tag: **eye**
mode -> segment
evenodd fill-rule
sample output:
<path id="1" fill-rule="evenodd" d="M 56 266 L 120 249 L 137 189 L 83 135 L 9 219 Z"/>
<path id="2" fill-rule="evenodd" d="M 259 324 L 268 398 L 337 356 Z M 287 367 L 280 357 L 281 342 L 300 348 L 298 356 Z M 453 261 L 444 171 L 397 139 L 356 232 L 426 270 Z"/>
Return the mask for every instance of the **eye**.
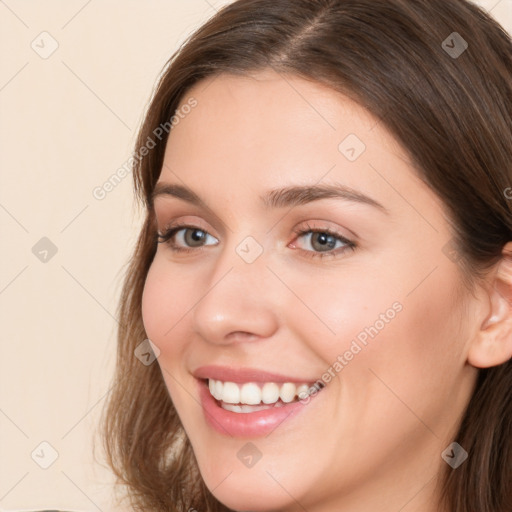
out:
<path id="1" fill-rule="evenodd" d="M 336 256 L 348 250 L 355 250 L 356 244 L 343 236 L 339 233 L 335 232 L 328 228 L 324 229 L 314 228 L 307 226 L 308 229 L 300 229 L 295 231 L 298 240 L 302 238 L 306 241 L 306 245 L 310 245 L 314 250 L 302 249 L 309 257 L 315 257 Z"/>
<path id="2" fill-rule="evenodd" d="M 356 244 L 338 233 L 328 228 L 323 229 L 317 228 L 313 228 L 307 225 L 307 229 L 293 230 L 297 235 L 296 240 L 305 239 L 305 245 L 310 245 L 313 249 L 311 250 L 300 247 L 298 248 L 309 257 L 334 257 L 349 250 L 355 250 Z M 207 245 L 215 245 L 219 241 L 206 231 L 196 226 L 185 224 L 175 225 L 168 227 L 163 233 L 157 232 L 157 242 L 166 244 L 174 253 L 188 253 L 194 251 L 200 250 Z M 296 248 L 295 241 L 290 247 Z"/>
<path id="3" fill-rule="evenodd" d="M 215 243 L 205 244 L 209 237 L 212 240 L 216 241 L 215 238 L 204 230 L 196 226 L 186 225 L 175 225 L 170 227 L 163 233 L 157 233 L 158 243 L 166 243 L 172 251 L 179 252 L 186 252 L 203 247 L 203 245 L 215 245 Z"/>

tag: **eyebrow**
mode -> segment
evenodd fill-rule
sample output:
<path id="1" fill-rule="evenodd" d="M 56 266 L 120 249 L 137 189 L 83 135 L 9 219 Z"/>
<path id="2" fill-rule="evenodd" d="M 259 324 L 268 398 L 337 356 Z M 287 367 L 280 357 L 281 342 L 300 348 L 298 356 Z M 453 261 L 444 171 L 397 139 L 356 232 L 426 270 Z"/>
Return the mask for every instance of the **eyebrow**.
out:
<path id="1" fill-rule="evenodd" d="M 309 203 L 317 200 L 333 198 L 359 203 L 371 206 L 380 210 L 384 213 L 388 214 L 389 212 L 383 205 L 374 199 L 362 193 L 344 185 L 336 184 L 321 184 L 323 185 L 297 186 L 292 186 L 279 189 L 273 189 L 267 192 L 264 196 L 260 196 L 260 199 L 266 208 L 277 208 L 292 207 Z M 193 191 L 188 187 L 176 184 L 171 184 L 159 181 L 156 185 L 151 197 L 153 202 L 158 196 L 170 196 L 178 198 L 198 206 L 205 206 L 203 200 Z"/>

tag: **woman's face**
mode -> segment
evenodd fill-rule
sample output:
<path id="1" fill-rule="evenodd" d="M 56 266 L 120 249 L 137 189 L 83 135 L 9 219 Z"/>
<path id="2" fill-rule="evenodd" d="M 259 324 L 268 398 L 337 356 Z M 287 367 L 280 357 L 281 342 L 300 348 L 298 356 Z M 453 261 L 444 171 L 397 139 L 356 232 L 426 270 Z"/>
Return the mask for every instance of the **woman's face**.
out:
<path id="1" fill-rule="evenodd" d="M 451 250 L 449 225 L 438 198 L 418 177 L 403 149 L 376 119 L 350 99 L 316 83 L 267 71 L 248 77 L 224 75 L 198 83 L 182 102 L 196 105 L 182 110 L 169 138 L 154 204 L 159 232 L 178 226 L 174 235 L 159 245 L 147 277 L 143 298 L 143 317 L 147 335 L 160 351 L 158 359 L 169 393 L 191 442 L 205 483 L 219 500 L 235 510 L 404 510 L 419 510 L 431 497 L 436 474 L 447 465 L 440 456 L 457 428 L 457 422 L 471 394 L 476 370 L 465 361 L 474 326 L 473 303 L 463 287 L 457 257 Z M 300 401 L 293 395 L 311 389 L 311 396 Z M 216 398 L 208 391 L 208 378 Z"/>

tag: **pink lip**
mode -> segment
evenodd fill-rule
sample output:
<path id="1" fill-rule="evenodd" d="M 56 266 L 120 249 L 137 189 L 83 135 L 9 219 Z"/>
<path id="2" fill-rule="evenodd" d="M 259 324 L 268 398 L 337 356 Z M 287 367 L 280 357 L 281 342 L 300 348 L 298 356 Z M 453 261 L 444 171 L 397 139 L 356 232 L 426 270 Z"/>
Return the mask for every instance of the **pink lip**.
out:
<path id="1" fill-rule="evenodd" d="M 282 383 L 288 382 L 297 383 L 313 383 L 317 379 L 306 379 L 299 377 L 287 376 L 251 368 L 234 368 L 212 365 L 199 367 L 192 374 L 198 379 L 207 379 L 220 380 L 226 382 L 243 383 L 248 382 L 263 383 L 267 382 Z"/>
<path id="2" fill-rule="evenodd" d="M 205 418 L 208 424 L 219 433 L 228 436 L 243 438 L 259 437 L 268 435 L 276 429 L 285 421 L 308 409 L 308 404 L 299 401 L 289 403 L 282 407 L 278 408 L 272 408 L 260 411 L 249 413 L 236 413 L 223 409 L 220 404 L 211 394 L 205 380 L 198 380 L 199 392 Z M 316 395 L 309 398 L 312 400 L 316 399 Z"/>
<path id="3" fill-rule="evenodd" d="M 266 382 L 273 382 L 278 383 L 291 382 L 298 383 L 315 381 L 294 377 L 280 375 L 249 368 L 236 369 L 217 366 L 205 366 L 198 369 L 193 373 L 198 383 L 198 390 L 205 418 L 208 425 L 221 434 L 228 436 L 246 438 L 269 435 L 285 421 L 307 410 L 309 402 L 303 402 L 299 401 L 288 403 L 282 407 L 268 409 L 249 413 L 235 413 L 222 408 L 219 401 L 212 396 L 208 388 L 207 378 L 238 383 L 253 382 L 257 383 Z M 317 399 L 317 393 L 308 399 L 311 400 Z"/>

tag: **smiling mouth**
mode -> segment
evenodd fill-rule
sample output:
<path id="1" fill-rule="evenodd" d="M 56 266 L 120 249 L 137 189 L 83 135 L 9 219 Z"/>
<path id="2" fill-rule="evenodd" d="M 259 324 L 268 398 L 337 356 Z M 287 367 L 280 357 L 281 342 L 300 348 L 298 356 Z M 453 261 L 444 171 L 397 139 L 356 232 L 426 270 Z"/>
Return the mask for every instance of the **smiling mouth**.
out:
<path id="1" fill-rule="evenodd" d="M 237 383 L 212 379 L 204 379 L 211 395 L 216 400 L 218 405 L 225 410 L 237 413 L 251 413 L 269 409 L 284 407 L 288 404 L 307 399 L 313 393 L 317 393 L 326 385 L 319 381 L 315 383 L 295 383 L 291 382 L 279 383 L 270 382 L 260 383 L 253 382 Z"/>

